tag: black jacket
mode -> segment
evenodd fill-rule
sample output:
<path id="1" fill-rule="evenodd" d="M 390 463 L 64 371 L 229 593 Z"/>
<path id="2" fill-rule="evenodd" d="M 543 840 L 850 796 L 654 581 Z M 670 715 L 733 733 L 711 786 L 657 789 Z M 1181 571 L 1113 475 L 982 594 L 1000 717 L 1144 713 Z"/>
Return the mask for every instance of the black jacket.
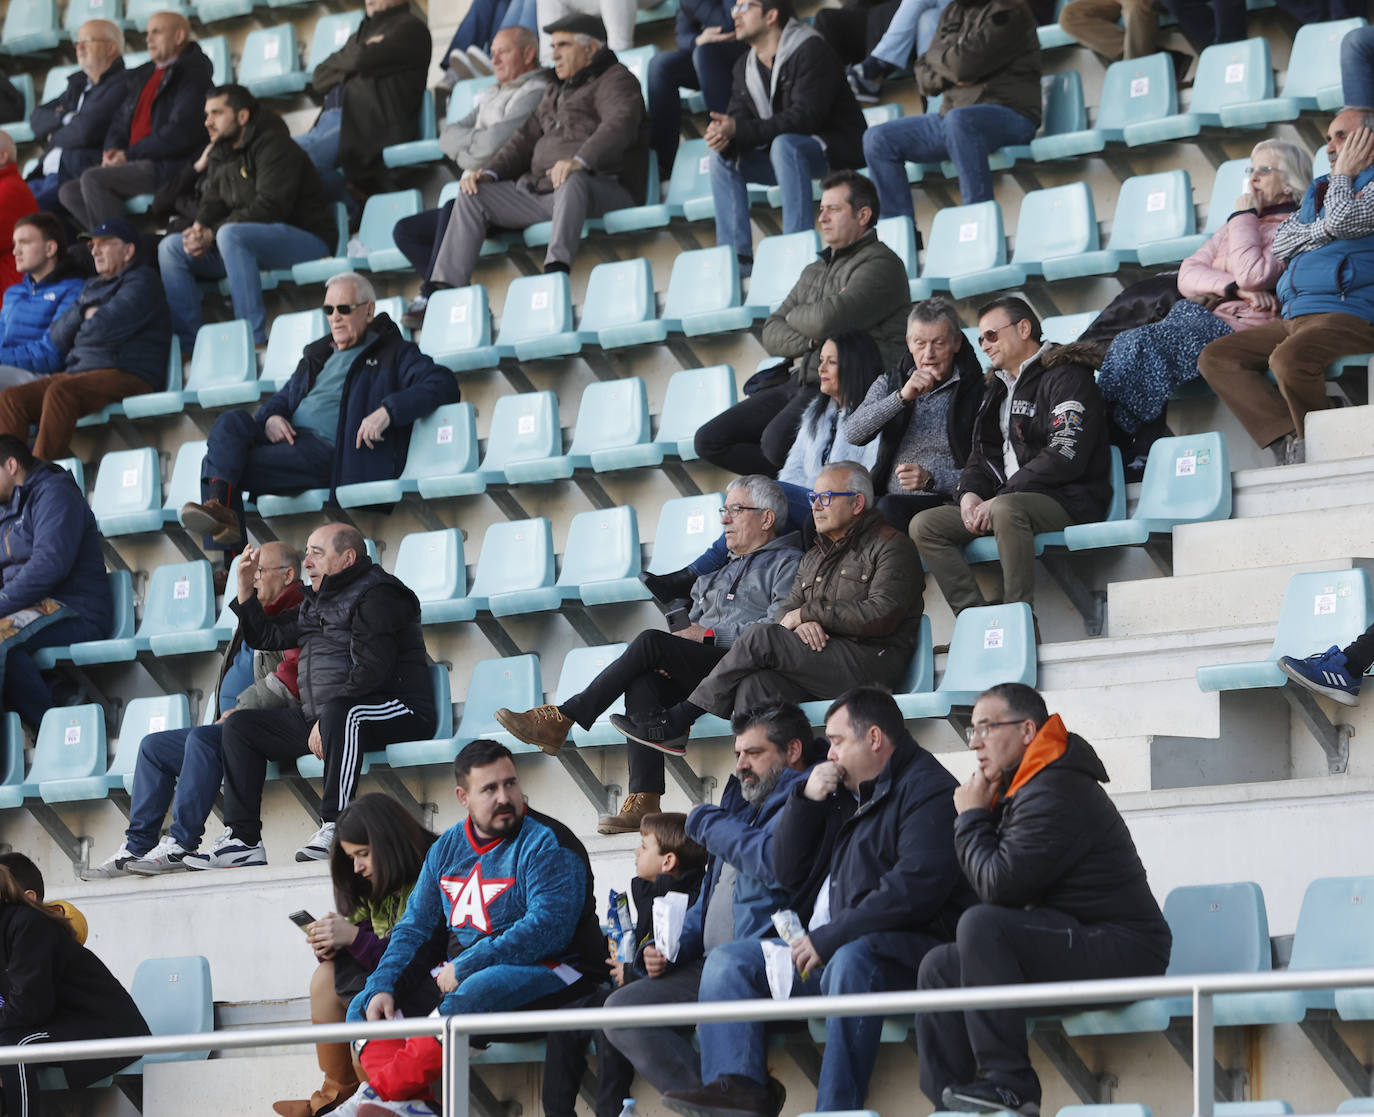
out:
<path id="1" fill-rule="evenodd" d="M 170 311 L 161 279 L 155 268 L 139 266 L 137 260 L 113 277 L 95 276 L 87 281 L 76 301 L 49 327 L 49 337 L 64 356 L 66 373 L 115 368 L 146 380 L 155 391 L 165 390 L 172 332 Z M 96 308 L 98 312 L 88 317 L 89 309 Z"/>
<path id="2" fill-rule="evenodd" d="M 651 942 L 654 935 L 653 916 L 653 900 L 674 891 L 686 894 L 689 908 L 695 903 L 704 881 L 704 871 L 700 869 L 688 869 L 676 875 L 659 874 L 654 881 L 646 881 L 637 876 L 631 879 L 630 892 L 636 917 L 635 928 L 636 959 L 642 957 L 643 948 Z M 623 983 L 627 984 L 640 978 L 640 974 L 630 962 L 623 967 Z"/>
<path id="3" fill-rule="evenodd" d="M 332 252 L 336 236 L 335 222 L 317 172 L 304 150 L 292 138 L 283 120 L 265 108 L 260 108 L 245 127 L 242 147 L 219 142 L 211 149 L 196 220 L 212 230 L 230 222 L 285 223 L 319 236 Z"/>
<path id="4" fill-rule="evenodd" d="M 47 1032 L 53 1041 L 124 1037 L 150 1034 L 150 1029 L 130 995 L 95 954 L 83 946 L 61 924 L 25 905 L 0 903 L 0 1031 L 10 1044 L 36 1032 Z M 62 1065 L 69 1086 L 82 1088 L 133 1063 L 137 1056 L 70 1061 Z"/>
<path id="5" fill-rule="evenodd" d="M 973 895 L 960 872 L 951 835 L 955 814 L 951 797 L 959 782 L 930 754 L 905 733 L 878 777 L 861 785 L 858 800 L 844 788 L 819 803 L 805 797 L 805 782 L 798 781 L 777 820 L 773 844 L 774 867 L 781 885 L 800 893 L 803 909 L 812 909 L 821 883 L 828 877 L 830 890 L 830 921 L 809 935 L 821 958 L 828 960 L 839 947 L 861 936 L 870 936 L 873 947 L 888 958 L 912 959 L 925 950 L 917 936 L 952 942 L 959 915 L 973 902 Z"/>
<path id="6" fill-rule="evenodd" d="M 150 61 L 127 75 L 124 102 L 113 115 L 103 146 L 106 150 L 125 150 L 128 161 L 148 160 L 156 163 L 157 181 L 162 184 L 182 163 L 194 160 L 203 151 L 208 137 L 203 124 L 206 94 L 213 84 L 213 64 L 196 43 L 190 42 L 169 65 L 170 71 L 159 86 L 152 105 L 150 134 L 133 146 L 129 145 L 130 130 L 140 94 L 155 70 L 155 64 Z"/>
<path id="7" fill-rule="evenodd" d="M 6 76 L 0 73 L 0 115 L 5 120 L 23 120 L 25 103 L 23 95 Z"/>
<path id="8" fill-rule="evenodd" d="M 962 469 L 967 463 L 972 444 L 976 418 L 980 407 L 984 387 L 981 368 L 971 346 L 965 342 L 955 353 L 955 366 L 958 376 L 953 404 L 947 412 L 946 425 L 950 454 L 955 465 Z M 881 494 L 886 492 L 895 454 L 911 418 L 909 405 L 901 414 L 889 421 L 879 433 L 880 444 L 879 455 L 871 474 L 875 492 Z M 914 361 L 908 351 L 896 369 L 886 374 L 886 393 L 898 392 L 914 370 Z"/>
<path id="9" fill-rule="evenodd" d="M 958 815 L 954 827 L 954 841 L 960 865 L 981 902 L 1012 908 L 1046 908 L 1066 914 L 1086 925 L 1112 924 L 1134 933 L 1159 955 L 1161 973 L 1170 958 L 1171 933 L 1146 880 L 1146 873 L 1124 821 L 1102 786 L 1109 777 L 1090 744 L 1065 730 L 1058 715 L 1053 715 L 1031 743 L 994 809 L 970 809 Z"/>
<path id="10" fill-rule="evenodd" d="M 318 591 L 306 587 L 301 607 L 269 618 L 255 595 L 246 603 L 230 600 L 248 645 L 259 650 L 283 650 L 300 646 L 298 680 L 302 710 L 308 720 L 317 719 L 323 706 L 333 698 L 384 695 L 402 702 L 433 726 L 435 711 L 426 652 L 419 622 L 420 602 L 408 587 L 363 555 L 351 566 L 324 578 Z"/>
<path id="11" fill-rule="evenodd" d="M 44 154 L 53 147 L 61 148 L 59 179 L 64 182 L 77 177 L 86 169 L 100 164 L 110 124 L 126 98 L 128 74 L 122 58 L 116 58 L 97 83 L 87 89 L 89 82 L 86 74 L 79 69 L 68 78 L 66 90 L 56 98 L 34 109 L 31 122 L 35 135 L 44 145 Z M 61 119 L 75 109 L 79 103 L 80 109 L 65 126 Z"/>
<path id="12" fill-rule="evenodd" d="M 956 492 L 956 498 L 971 492 L 984 499 L 1010 492 L 1038 492 L 1054 498 L 1077 523 L 1094 522 L 1105 517 L 1111 499 L 1110 450 L 1105 409 L 1092 369 L 1067 361 L 1058 347 L 1046 346 L 1015 379 L 1008 435 L 1020 469 L 1006 480 L 999 412 L 1008 389 L 992 371 L 986 375 L 986 388 L 976 421 L 974 443 Z"/>

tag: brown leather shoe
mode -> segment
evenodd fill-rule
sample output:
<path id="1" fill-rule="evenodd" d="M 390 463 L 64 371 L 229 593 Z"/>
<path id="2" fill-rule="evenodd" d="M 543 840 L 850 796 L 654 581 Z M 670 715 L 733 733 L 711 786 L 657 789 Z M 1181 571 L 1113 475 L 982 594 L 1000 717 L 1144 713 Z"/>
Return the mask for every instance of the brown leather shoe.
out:
<path id="1" fill-rule="evenodd" d="M 557 755 L 574 724 L 572 720 L 563 715 L 556 705 L 543 705 L 521 713 L 502 708 L 496 711 L 495 717 L 504 728 L 522 741 L 535 746 L 548 755 Z"/>
<path id="2" fill-rule="evenodd" d="M 608 835 L 639 832 L 642 819 L 649 814 L 658 813 L 660 809 L 660 795 L 656 793 L 633 793 L 627 795 L 619 813 L 612 816 L 601 816 L 598 821 L 597 830 L 599 834 Z"/>
<path id="3" fill-rule="evenodd" d="M 219 500 L 213 499 L 201 503 L 189 502 L 182 507 L 179 514 L 180 523 L 188 530 L 213 537 L 216 543 L 224 545 L 234 545 L 242 542 L 242 535 L 237 516 Z"/>

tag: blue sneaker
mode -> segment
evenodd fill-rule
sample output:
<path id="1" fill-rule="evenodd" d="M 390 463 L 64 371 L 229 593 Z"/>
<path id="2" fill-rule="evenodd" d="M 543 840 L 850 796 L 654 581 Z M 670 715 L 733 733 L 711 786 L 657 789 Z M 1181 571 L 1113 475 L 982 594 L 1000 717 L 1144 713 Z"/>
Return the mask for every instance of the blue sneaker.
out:
<path id="1" fill-rule="evenodd" d="M 1333 646 L 1325 652 L 1300 659 L 1284 656 L 1279 658 L 1277 665 L 1284 674 L 1297 683 L 1316 693 L 1348 706 L 1357 706 L 1362 678 L 1351 675 L 1348 670 L 1346 658 L 1339 647 Z"/>

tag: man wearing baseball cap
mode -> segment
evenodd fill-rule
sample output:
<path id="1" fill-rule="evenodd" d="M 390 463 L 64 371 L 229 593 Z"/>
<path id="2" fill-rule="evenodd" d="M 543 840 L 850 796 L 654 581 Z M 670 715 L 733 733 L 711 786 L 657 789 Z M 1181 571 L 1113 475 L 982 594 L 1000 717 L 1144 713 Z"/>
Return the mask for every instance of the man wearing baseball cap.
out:
<path id="1" fill-rule="evenodd" d="M 97 275 L 86 282 L 77 300 L 50 326 L 50 338 L 64 357 L 64 369 L 48 377 L 5 389 L 0 395 L 0 432 L 26 440 L 31 423 L 39 430 L 32 450 L 37 457 L 50 461 L 70 455 L 70 439 L 78 419 L 130 396 L 165 389 L 171 336 L 171 318 L 162 283 L 153 269 L 134 266 L 138 234 L 128 222 L 114 219 L 98 225 L 82 237 L 89 240 Z"/>

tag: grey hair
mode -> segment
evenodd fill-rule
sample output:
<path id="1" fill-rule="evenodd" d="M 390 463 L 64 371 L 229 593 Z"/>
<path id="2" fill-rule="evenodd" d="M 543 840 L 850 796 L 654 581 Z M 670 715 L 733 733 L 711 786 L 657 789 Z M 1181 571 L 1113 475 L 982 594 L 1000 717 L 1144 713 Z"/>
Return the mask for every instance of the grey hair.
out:
<path id="1" fill-rule="evenodd" d="M 503 28 L 497 33 L 510 32 L 515 41 L 517 48 L 523 51 L 528 48 L 538 48 L 538 36 L 533 30 L 521 24 L 518 24 Z"/>
<path id="2" fill-rule="evenodd" d="M 1266 139 L 1256 144 L 1251 153 L 1252 164 L 1258 160 L 1258 153 L 1262 150 L 1270 151 L 1279 171 L 1285 191 L 1293 202 L 1300 202 L 1312 180 L 1312 161 L 1303 150 L 1290 142 L 1273 139 Z"/>
<path id="3" fill-rule="evenodd" d="M 358 303 L 375 302 L 376 298 L 375 290 L 369 280 L 360 274 L 352 272 L 342 272 L 334 275 L 329 278 L 325 286 L 326 293 L 335 284 L 347 282 L 353 284 L 354 294 L 354 301 Z"/>
<path id="4" fill-rule="evenodd" d="M 574 41 L 580 47 L 586 47 L 591 46 L 594 50 L 598 50 L 604 45 L 603 41 L 598 39 L 591 35 L 584 33 L 574 33 Z"/>
<path id="5" fill-rule="evenodd" d="M 874 489 L 872 479 L 868 469 L 858 462 L 843 460 L 828 462 L 818 473 L 817 478 L 827 474 L 842 474 L 845 478 L 845 488 L 865 497 L 865 509 L 871 509 L 874 501 Z"/>
<path id="6" fill-rule="evenodd" d="M 775 480 L 764 475 L 744 475 L 731 482 L 727 488 L 727 492 L 736 489 L 743 489 L 751 506 L 772 512 L 774 516 L 774 532 L 778 532 L 787 518 L 787 502 L 781 486 Z"/>
<path id="7" fill-rule="evenodd" d="M 952 300 L 941 296 L 936 296 L 914 303 L 909 313 L 906 325 L 908 330 L 915 324 L 933 324 L 939 322 L 945 323 L 952 337 L 958 338 L 963 328 Z"/>
<path id="8" fill-rule="evenodd" d="M 1363 127 L 1374 130 L 1374 108 L 1366 106 L 1359 106 L 1347 105 L 1340 109 L 1337 116 L 1347 113 L 1356 113 L 1360 115 L 1360 123 Z"/>

